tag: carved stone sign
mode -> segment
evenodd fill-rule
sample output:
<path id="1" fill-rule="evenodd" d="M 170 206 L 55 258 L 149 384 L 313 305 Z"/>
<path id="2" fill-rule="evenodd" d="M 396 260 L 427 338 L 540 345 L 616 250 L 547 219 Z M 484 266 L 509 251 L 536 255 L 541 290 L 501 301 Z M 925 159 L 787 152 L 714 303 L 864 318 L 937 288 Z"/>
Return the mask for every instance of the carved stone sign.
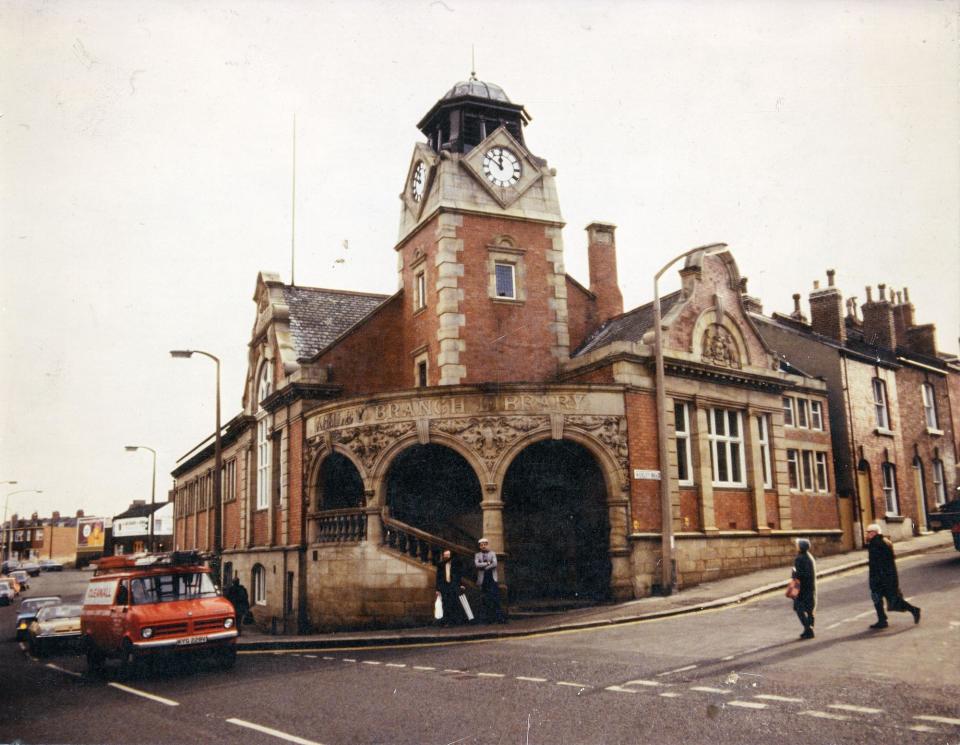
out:
<path id="1" fill-rule="evenodd" d="M 702 346 L 702 358 L 704 362 L 740 370 L 741 366 L 737 345 L 730 332 L 720 324 L 712 324 L 704 331 Z"/>

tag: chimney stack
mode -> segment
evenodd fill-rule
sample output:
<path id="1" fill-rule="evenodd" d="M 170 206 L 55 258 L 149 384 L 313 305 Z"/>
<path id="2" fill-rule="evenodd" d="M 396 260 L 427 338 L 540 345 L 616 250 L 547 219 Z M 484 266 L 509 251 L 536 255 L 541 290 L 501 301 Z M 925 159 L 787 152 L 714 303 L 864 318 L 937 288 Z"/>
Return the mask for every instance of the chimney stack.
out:
<path id="1" fill-rule="evenodd" d="M 51 520 L 55 522 L 60 520 L 61 515 L 59 511 L 53 511 L 52 514 Z"/>
<path id="2" fill-rule="evenodd" d="M 843 307 L 843 300 L 841 294 L 835 285 L 835 270 L 828 268 L 827 273 L 828 284 L 827 288 L 819 289 L 819 282 L 814 281 L 814 288 L 809 297 L 812 330 L 816 333 L 834 340 L 842 344 L 846 344 L 846 328 Z"/>
<path id="3" fill-rule="evenodd" d="M 596 296 L 597 321 L 600 325 L 613 317 L 623 314 L 623 300 L 618 284 L 616 260 L 615 233 L 616 226 L 610 223 L 594 222 L 587 226 L 588 238 L 589 290 Z"/>
<path id="4" fill-rule="evenodd" d="M 806 323 L 807 319 L 802 313 L 800 305 L 800 300 L 801 296 L 800 293 L 794 293 L 792 297 L 794 301 L 794 309 L 790 316 L 791 319 L 802 323 Z"/>
<path id="5" fill-rule="evenodd" d="M 898 340 L 893 307 L 886 297 L 886 284 L 878 284 L 879 300 L 873 302 L 872 297 L 872 288 L 866 287 L 868 301 L 862 305 L 864 339 L 867 343 L 893 352 L 896 348 Z"/>

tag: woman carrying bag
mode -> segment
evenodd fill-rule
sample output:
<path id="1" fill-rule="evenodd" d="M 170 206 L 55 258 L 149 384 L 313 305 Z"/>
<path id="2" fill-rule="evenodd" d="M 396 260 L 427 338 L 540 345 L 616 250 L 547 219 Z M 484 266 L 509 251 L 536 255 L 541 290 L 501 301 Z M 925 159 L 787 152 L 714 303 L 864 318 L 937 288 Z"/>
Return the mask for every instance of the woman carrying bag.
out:
<path id="1" fill-rule="evenodd" d="M 816 597 L 816 566 L 814 558 L 810 553 L 810 544 L 809 540 L 802 538 L 797 541 L 798 553 L 795 558 L 792 579 L 787 591 L 787 596 L 793 598 L 793 607 L 804 629 L 799 639 L 809 639 L 815 637 L 813 629 L 815 619 Z M 791 590 L 795 584 L 797 589 Z"/>

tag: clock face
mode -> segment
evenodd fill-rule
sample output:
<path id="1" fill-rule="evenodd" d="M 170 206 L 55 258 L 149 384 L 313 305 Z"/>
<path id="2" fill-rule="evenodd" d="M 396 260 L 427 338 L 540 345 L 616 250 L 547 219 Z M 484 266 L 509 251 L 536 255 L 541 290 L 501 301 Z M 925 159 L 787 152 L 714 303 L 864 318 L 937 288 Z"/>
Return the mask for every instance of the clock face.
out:
<path id="1" fill-rule="evenodd" d="M 504 187 L 516 184 L 519 180 L 521 175 L 521 165 L 516 155 L 506 148 L 496 146 L 487 151 L 484 155 L 482 163 L 483 171 L 487 179 L 496 186 Z"/>
<path id="2" fill-rule="evenodd" d="M 410 189 L 412 198 L 418 202 L 422 199 L 424 194 L 427 170 L 424 162 L 420 160 L 417 164 L 411 177 Z"/>

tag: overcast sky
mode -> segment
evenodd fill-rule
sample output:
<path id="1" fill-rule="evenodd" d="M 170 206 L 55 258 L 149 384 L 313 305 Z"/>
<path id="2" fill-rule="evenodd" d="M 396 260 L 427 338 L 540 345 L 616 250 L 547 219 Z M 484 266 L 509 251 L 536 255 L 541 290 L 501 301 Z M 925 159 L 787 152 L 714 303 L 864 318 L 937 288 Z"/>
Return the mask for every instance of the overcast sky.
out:
<path id="1" fill-rule="evenodd" d="M 45 493 L 13 495 L 9 510 L 115 515 L 136 498 L 149 498 L 151 455 L 124 452 L 124 445 L 147 445 L 159 451 L 157 495 L 166 496 L 175 462 L 214 429 L 214 365 L 207 359 L 171 360 L 170 348 L 206 349 L 223 360 L 223 420 L 239 412 L 255 308 L 251 300 L 258 270 L 274 270 L 290 281 L 292 122 L 297 117 L 296 282 L 302 285 L 391 293 L 397 289 L 395 253 L 403 184 L 421 118 L 454 83 L 469 77 L 473 44 L 478 77 L 498 84 L 533 116 L 525 134 L 529 148 L 557 169 L 568 274 L 587 284 L 584 226 L 595 219 L 616 223 L 620 281 L 627 309 L 652 299 L 651 276 L 673 256 L 695 245 L 726 241 L 766 312 L 792 310 L 792 292 L 805 294 L 833 267 L 843 294 L 864 300 L 866 284 L 909 288 L 919 322 L 936 322 L 941 350 L 956 353 L 960 322 L 960 104 L 958 100 L 958 2 L 460 2 L 128 2 L 0 0 L 0 173 L 2 480 Z"/>

